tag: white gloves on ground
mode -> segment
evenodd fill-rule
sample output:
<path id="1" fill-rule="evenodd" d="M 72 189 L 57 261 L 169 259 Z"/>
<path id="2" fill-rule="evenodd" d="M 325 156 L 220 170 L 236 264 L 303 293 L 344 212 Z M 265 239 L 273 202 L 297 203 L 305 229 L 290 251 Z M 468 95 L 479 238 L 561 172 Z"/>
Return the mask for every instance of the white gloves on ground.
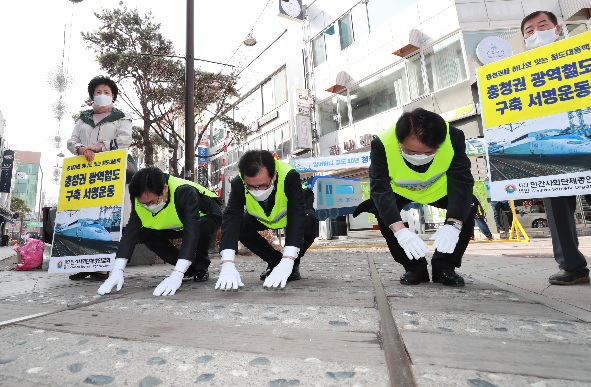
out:
<path id="1" fill-rule="evenodd" d="M 425 256 L 428 251 L 428 247 L 422 239 L 416 234 L 411 231 L 407 228 L 403 228 L 395 233 L 394 234 L 398 241 L 398 242 L 405 252 L 409 259 L 417 259 L 425 257 Z"/>
<path id="2" fill-rule="evenodd" d="M 191 261 L 183 259 L 178 259 L 177 263 L 170 276 L 163 280 L 155 289 L 153 293 L 154 296 L 169 295 L 174 295 L 181 285 L 184 274 L 192 263 Z"/>
<path id="3" fill-rule="evenodd" d="M 244 285 L 241 280 L 240 275 L 235 266 L 234 262 L 227 262 L 223 263 L 218 281 L 216 282 L 215 289 L 226 290 L 236 290 L 240 287 Z"/>
<path id="4" fill-rule="evenodd" d="M 433 246 L 437 250 L 442 253 L 446 253 L 451 254 L 454 250 L 459 239 L 460 231 L 455 227 L 451 225 L 444 225 L 442 228 L 438 229 L 434 235 L 429 239 L 434 241 Z"/>
<path id="5" fill-rule="evenodd" d="M 289 258 L 282 258 L 280 262 L 271 272 L 265 280 L 262 287 L 277 288 L 279 287 L 284 288 L 288 278 L 291 273 L 293 269 L 294 264 L 294 260 Z"/>
<path id="6" fill-rule="evenodd" d="M 120 291 L 123 286 L 124 282 L 124 278 L 123 273 L 128 261 L 127 259 L 121 258 L 116 258 L 115 261 L 114 267 L 109 277 L 99 288 L 97 292 L 99 295 L 103 295 L 107 293 L 110 293 L 113 287 L 117 286 L 116 290 Z"/>

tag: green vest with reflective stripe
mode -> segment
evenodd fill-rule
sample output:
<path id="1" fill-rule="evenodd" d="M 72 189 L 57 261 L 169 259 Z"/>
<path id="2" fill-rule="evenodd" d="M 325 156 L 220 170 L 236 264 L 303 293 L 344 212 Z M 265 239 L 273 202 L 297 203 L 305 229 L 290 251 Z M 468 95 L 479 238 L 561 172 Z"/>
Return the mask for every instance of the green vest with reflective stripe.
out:
<path id="1" fill-rule="evenodd" d="M 400 152 L 399 143 L 395 133 L 395 125 L 377 136 L 382 142 L 385 149 L 391 186 L 393 191 L 397 194 L 418 203 L 425 204 L 432 203 L 447 195 L 447 177 L 446 173 L 450 165 L 454 155 L 454 151 L 451 142 L 449 132 L 449 125 L 447 122 L 447 133 L 444 141 L 439 148 L 427 171 L 422 173 L 412 170 L 406 163 Z"/>
<path id="2" fill-rule="evenodd" d="M 265 213 L 264 209 L 254 197 L 248 193 L 248 191 L 245 186 L 246 208 L 247 213 L 254 217 L 263 224 L 271 229 L 276 229 L 285 228 L 287 224 L 287 205 L 288 199 L 285 193 L 284 186 L 285 178 L 288 172 L 294 168 L 291 165 L 282 161 L 276 160 L 275 165 L 277 173 L 277 183 L 274 206 L 268 217 Z"/>
<path id="3" fill-rule="evenodd" d="M 219 198 L 215 194 L 202 186 L 196 183 L 182 179 L 170 175 L 167 182 L 169 189 L 169 202 L 161 211 L 156 214 L 153 214 L 144 207 L 136 198 L 134 203 L 136 212 L 141 220 L 143 227 L 156 230 L 179 230 L 183 229 L 183 225 L 178 215 L 176 208 L 174 199 L 176 189 L 181 186 L 190 185 L 194 187 L 202 194 L 208 197 L 215 198 Z M 202 217 L 208 215 L 200 211 L 200 216 Z"/>

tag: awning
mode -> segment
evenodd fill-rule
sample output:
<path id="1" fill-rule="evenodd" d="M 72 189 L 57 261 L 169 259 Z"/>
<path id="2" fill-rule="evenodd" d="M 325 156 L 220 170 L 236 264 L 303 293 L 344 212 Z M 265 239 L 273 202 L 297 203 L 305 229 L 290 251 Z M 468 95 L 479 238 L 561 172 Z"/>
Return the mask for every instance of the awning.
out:
<path id="1" fill-rule="evenodd" d="M 394 50 L 393 54 L 401 57 L 405 57 L 415 52 L 420 48 L 421 34 L 419 30 L 415 29 L 411 29 L 407 34 L 402 34 L 394 43 Z"/>
<path id="2" fill-rule="evenodd" d="M 10 218 L 2 214 L 0 214 L 0 221 L 2 221 L 15 225 L 16 223 Z"/>
<path id="3" fill-rule="evenodd" d="M 342 71 L 337 74 L 336 78 L 335 83 L 326 89 L 326 91 L 337 94 L 343 91 L 348 87 L 351 82 L 352 79 L 348 73 L 344 71 Z"/>

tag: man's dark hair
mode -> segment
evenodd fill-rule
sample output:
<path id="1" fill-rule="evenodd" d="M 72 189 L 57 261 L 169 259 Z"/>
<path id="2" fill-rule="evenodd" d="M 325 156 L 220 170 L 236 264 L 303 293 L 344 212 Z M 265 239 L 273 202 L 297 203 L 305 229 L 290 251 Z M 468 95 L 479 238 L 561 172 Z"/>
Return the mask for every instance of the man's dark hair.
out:
<path id="1" fill-rule="evenodd" d="M 549 19 L 555 26 L 559 24 L 557 18 L 554 13 L 553 13 L 549 11 L 535 11 L 524 18 L 521 23 L 521 31 L 523 36 L 524 34 L 524 27 L 525 23 L 534 18 L 540 15 L 545 14 Z"/>
<path id="2" fill-rule="evenodd" d="M 129 185 L 129 192 L 131 196 L 138 198 L 147 191 L 159 196 L 163 194 L 165 184 L 167 180 L 166 176 L 159 168 L 152 166 L 141 169 L 134 174 Z"/>
<path id="3" fill-rule="evenodd" d="M 432 148 L 437 148 L 442 144 L 446 137 L 447 133 L 447 125 L 444 119 L 439 115 L 421 108 L 417 108 L 409 112 L 403 113 L 396 123 L 396 136 L 399 142 L 403 142 L 407 137 L 411 136 L 416 138 L 422 143 Z"/>
<path id="4" fill-rule="evenodd" d="M 240 159 L 238 165 L 239 172 L 242 176 L 253 177 L 257 175 L 263 167 L 267 169 L 268 175 L 272 178 L 275 173 L 275 160 L 271 152 L 264 150 L 249 150 Z"/>
<path id="5" fill-rule="evenodd" d="M 113 95 L 113 103 L 116 99 L 118 94 L 118 88 L 115 82 L 109 78 L 105 76 L 96 76 L 89 82 L 88 87 L 88 91 L 90 99 L 93 100 L 95 88 L 100 85 L 105 85 L 110 88 Z"/>

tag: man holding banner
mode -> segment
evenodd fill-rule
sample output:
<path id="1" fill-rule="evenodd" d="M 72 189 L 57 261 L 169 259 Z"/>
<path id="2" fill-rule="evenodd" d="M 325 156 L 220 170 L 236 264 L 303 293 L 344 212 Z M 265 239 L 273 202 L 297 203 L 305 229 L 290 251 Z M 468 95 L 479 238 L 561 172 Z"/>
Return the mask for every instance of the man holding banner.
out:
<path id="1" fill-rule="evenodd" d="M 473 195 L 474 180 L 471 171 L 471 163 L 466 153 L 465 137 L 461 130 L 451 126 L 438 114 L 417 107 L 414 111 L 404 113 L 393 127 L 374 137 L 371 146 L 371 163 L 369 171 L 371 199 L 360 204 L 353 215 L 363 212 L 375 213 L 379 226 L 395 261 L 403 265 L 406 271 L 400 278 L 401 285 L 415 285 L 430 281 L 426 256 L 428 248 L 420 237 L 404 226 L 399 210 L 412 201 L 448 210 L 444 226 L 433 235 L 435 251 L 431 260 L 433 281 L 456 287 L 464 286 L 464 280 L 454 269 L 460 266 L 463 255 L 473 233 L 477 199 Z"/>
<path id="2" fill-rule="evenodd" d="M 124 231 L 116 254 L 115 265 L 109 277 L 98 290 L 98 294 L 109 293 L 116 286 L 118 291 L 122 288 L 124 281 L 123 272 L 136 244 L 143 243 L 166 262 L 175 266 L 170 276 L 163 280 L 154 290 L 153 296 L 172 295 L 181 287 L 183 276 L 193 276 L 196 281 L 204 281 L 209 278 L 208 269 L 209 264 L 208 249 L 211 241 L 221 223 L 222 214 L 215 194 L 194 182 L 184 180 L 164 173 L 156 167 L 147 167 L 138 171 L 133 177 L 129 186 L 130 196 L 134 204 L 128 224 Z M 183 238 L 180 250 L 173 245 L 170 239 Z"/>
<path id="3" fill-rule="evenodd" d="M 576 206 L 576 196 L 544 197 L 544 202 L 552 240 L 554 257 L 560 268 L 559 272 L 549 277 L 549 283 L 560 285 L 570 285 L 578 283 L 589 283 L 590 279 L 586 259 L 578 248 L 579 243 L 576 228 L 575 216 Z M 536 11 L 522 19 L 521 28 L 527 50 L 534 49 L 560 40 L 561 27 L 558 23 L 555 15 L 548 11 Z M 587 202 L 591 205 L 591 195 L 585 195 Z"/>

